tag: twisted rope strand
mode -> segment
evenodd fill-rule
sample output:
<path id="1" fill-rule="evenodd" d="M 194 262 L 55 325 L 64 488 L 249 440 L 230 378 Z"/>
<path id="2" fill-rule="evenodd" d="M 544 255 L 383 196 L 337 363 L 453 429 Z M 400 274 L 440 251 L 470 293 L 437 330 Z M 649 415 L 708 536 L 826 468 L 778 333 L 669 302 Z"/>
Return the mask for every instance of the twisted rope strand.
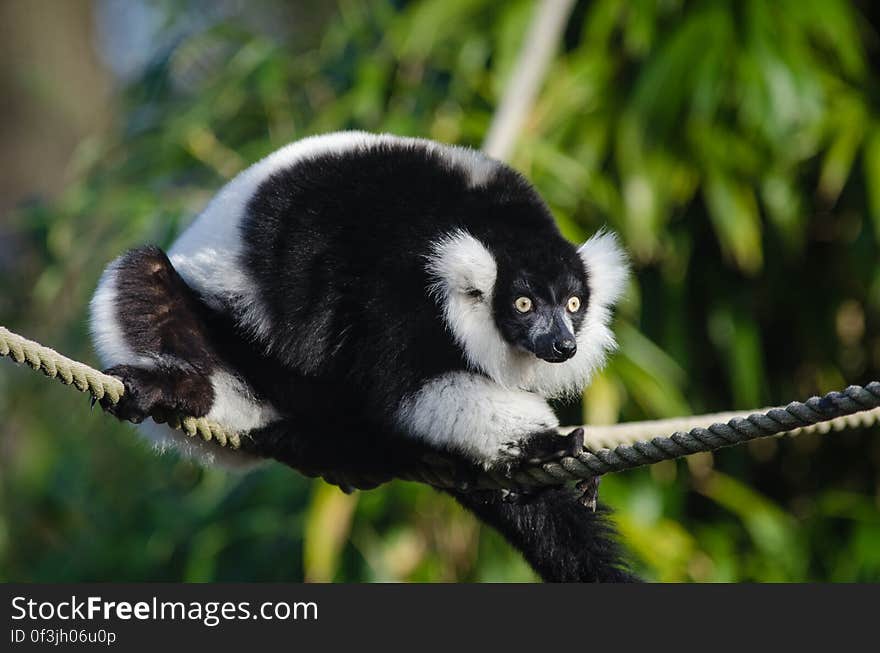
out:
<path id="1" fill-rule="evenodd" d="M 118 403 L 124 392 L 124 384 L 117 378 L 103 373 L 89 366 L 66 357 L 52 349 L 18 335 L 0 325 L 0 355 L 9 357 L 19 364 L 23 363 L 51 378 L 55 379 L 65 385 L 72 386 L 83 392 L 88 392 L 97 400 L 107 398 L 114 404 Z M 173 417 L 167 424 L 191 437 L 199 436 L 206 441 L 213 441 L 220 445 L 236 449 L 240 447 L 240 434 L 229 431 L 220 425 L 202 418 L 188 417 Z"/>
<path id="2" fill-rule="evenodd" d="M 880 420 L 880 382 L 874 381 L 863 387 L 853 385 L 844 390 L 775 408 L 722 413 L 603 426 L 585 426 L 585 448 L 579 455 L 523 469 L 509 477 L 494 471 L 485 471 L 466 481 L 454 462 L 435 458 L 424 462 L 399 477 L 444 488 L 473 489 L 526 489 L 565 483 L 743 443 L 753 439 L 784 434 L 824 433 L 874 425 Z M 0 327 L 0 355 L 9 357 L 98 399 L 106 397 L 115 405 L 124 393 L 124 386 L 118 378 L 110 376 Z M 169 419 L 168 425 L 188 435 L 234 449 L 241 447 L 240 435 L 204 418 L 182 416 Z M 381 484 L 385 479 L 366 476 L 352 477 L 334 473 L 332 480 L 336 484 L 365 489 Z"/>

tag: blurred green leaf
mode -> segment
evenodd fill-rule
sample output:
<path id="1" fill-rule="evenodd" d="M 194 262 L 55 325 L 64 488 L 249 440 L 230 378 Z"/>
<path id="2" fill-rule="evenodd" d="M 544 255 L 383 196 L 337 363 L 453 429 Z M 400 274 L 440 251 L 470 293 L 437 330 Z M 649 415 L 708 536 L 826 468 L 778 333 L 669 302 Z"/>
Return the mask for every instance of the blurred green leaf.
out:
<path id="1" fill-rule="evenodd" d="M 863 165 L 865 186 L 867 191 L 869 213 L 873 221 L 875 237 L 880 239 L 880 124 L 876 124 L 869 133 L 865 143 Z"/>
<path id="2" fill-rule="evenodd" d="M 760 572 L 765 580 L 781 581 L 802 578 L 805 570 L 805 557 L 802 544 L 798 538 L 795 521 L 780 508 L 751 488 L 737 480 L 718 472 L 713 472 L 706 482 L 697 486 L 699 491 L 739 517 L 745 526 L 754 545 L 768 556 L 768 560 L 762 563 Z"/>
<path id="3" fill-rule="evenodd" d="M 353 515 L 358 499 L 358 494 L 345 494 L 336 487 L 320 481 L 315 481 L 311 502 L 306 516 L 305 529 L 304 568 L 306 581 L 315 582 L 328 582 L 334 580 L 338 571 L 340 554 L 349 534 Z"/>
<path id="4" fill-rule="evenodd" d="M 760 218 L 756 201 L 752 189 L 717 170 L 708 173 L 705 185 L 705 193 L 708 209 L 722 249 L 729 254 L 743 271 L 754 274 L 761 268 L 763 261 Z"/>

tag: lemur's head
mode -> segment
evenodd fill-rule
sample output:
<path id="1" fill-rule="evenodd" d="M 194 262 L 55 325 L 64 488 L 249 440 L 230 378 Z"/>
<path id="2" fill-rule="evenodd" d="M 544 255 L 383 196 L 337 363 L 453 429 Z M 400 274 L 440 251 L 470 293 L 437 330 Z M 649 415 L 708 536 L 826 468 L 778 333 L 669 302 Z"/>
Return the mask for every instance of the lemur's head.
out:
<path id="1" fill-rule="evenodd" d="M 580 393 L 594 372 L 604 364 L 606 353 L 616 345 L 609 327 L 612 307 L 622 292 L 627 276 L 627 262 L 614 234 L 601 231 L 578 248 L 554 232 L 552 239 L 543 234 L 540 241 L 517 228 L 515 221 L 502 233 L 493 232 L 480 239 L 463 228 L 447 234 L 434 244 L 428 267 L 435 281 L 433 289 L 439 300 L 448 327 L 472 368 L 482 371 L 501 385 L 531 390 L 548 397 Z"/>
<path id="2" fill-rule="evenodd" d="M 533 256 L 515 257 L 496 257 L 497 274 L 492 294 L 492 306 L 494 322 L 503 338 L 513 347 L 549 363 L 563 363 L 576 355 L 578 347 L 577 336 L 582 327 L 590 300 L 590 292 L 584 265 L 574 248 L 565 244 L 557 247 L 554 256 L 537 261 L 515 260 L 535 258 Z"/>

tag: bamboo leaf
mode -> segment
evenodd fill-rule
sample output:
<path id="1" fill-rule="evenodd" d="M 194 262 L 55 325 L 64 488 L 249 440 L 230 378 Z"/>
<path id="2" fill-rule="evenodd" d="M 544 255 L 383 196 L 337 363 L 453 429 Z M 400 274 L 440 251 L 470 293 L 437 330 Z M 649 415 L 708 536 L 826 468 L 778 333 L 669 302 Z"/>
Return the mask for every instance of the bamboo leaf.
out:
<path id="1" fill-rule="evenodd" d="M 313 485 L 313 493 L 306 517 L 304 557 L 303 561 L 305 580 L 313 582 L 328 582 L 334 579 L 338 570 L 339 558 L 350 531 L 352 519 L 359 495 L 355 493 L 345 494 L 336 487 L 321 481 L 315 481 Z"/>
<path id="2" fill-rule="evenodd" d="M 723 251 L 730 256 L 740 269 L 749 274 L 755 274 L 761 268 L 763 261 L 760 218 L 756 201 L 752 189 L 745 184 L 729 177 L 715 169 L 707 174 L 704 190 L 704 195 L 711 220 Z"/>

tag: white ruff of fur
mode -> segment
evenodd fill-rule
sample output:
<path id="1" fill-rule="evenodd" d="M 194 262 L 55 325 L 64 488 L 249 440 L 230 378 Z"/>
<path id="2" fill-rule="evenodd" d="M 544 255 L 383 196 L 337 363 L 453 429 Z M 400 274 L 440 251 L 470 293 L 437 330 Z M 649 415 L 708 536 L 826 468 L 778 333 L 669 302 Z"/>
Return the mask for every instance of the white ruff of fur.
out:
<path id="1" fill-rule="evenodd" d="M 482 153 L 462 147 L 439 144 L 428 140 L 354 131 L 347 131 L 306 138 L 285 146 L 249 167 L 224 186 L 192 224 L 170 248 L 169 257 L 174 266 L 187 283 L 196 290 L 215 308 L 232 308 L 242 326 L 251 332 L 268 347 L 273 333 L 273 323 L 256 286 L 242 262 L 243 244 L 240 231 L 248 204 L 262 184 L 272 175 L 325 154 L 364 151 L 383 146 L 416 147 L 437 154 L 451 166 L 466 172 L 473 187 L 485 184 L 499 164 Z"/>
<path id="2" fill-rule="evenodd" d="M 397 413 L 398 422 L 406 431 L 434 446 L 459 452 L 486 466 L 498 460 L 506 444 L 518 441 L 532 434 L 557 427 L 558 421 L 551 409 L 541 397 L 526 391 L 505 389 L 484 376 L 467 372 L 451 372 L 431 380 L 416 393 L 403 401 Z"/>
<path id="3" fill-rule="evenodd" d="M 495 323 L 492 312 L 492 295 L 497 274 L 496 263 L 490 251 L 477 239 L 465 231 L 459 229 L 436 242 L 428 259 L 427 270 L 436 279 L 430 290 L 441 302 L 447 327 L 463 351 L 471 368 L 482 372 L 504 388 L 526 390 L 547 398 L 577 395 L 584 389 L 595 371 L 603 367 L 608 352 L 617 346 L 609 326 L 611 309 L 624 289 L 628 273 L 626 259 L 614 233 L 598 232 L 577 250 L 586 268 L 590 293 L 585 316 L 577 336 L 578 347 L 576 355 L 565 363 L 550 363 L 515 348 L 505 341 Z M 474 296 L 473 290 L 478 290 L 482 295 Z"/>

